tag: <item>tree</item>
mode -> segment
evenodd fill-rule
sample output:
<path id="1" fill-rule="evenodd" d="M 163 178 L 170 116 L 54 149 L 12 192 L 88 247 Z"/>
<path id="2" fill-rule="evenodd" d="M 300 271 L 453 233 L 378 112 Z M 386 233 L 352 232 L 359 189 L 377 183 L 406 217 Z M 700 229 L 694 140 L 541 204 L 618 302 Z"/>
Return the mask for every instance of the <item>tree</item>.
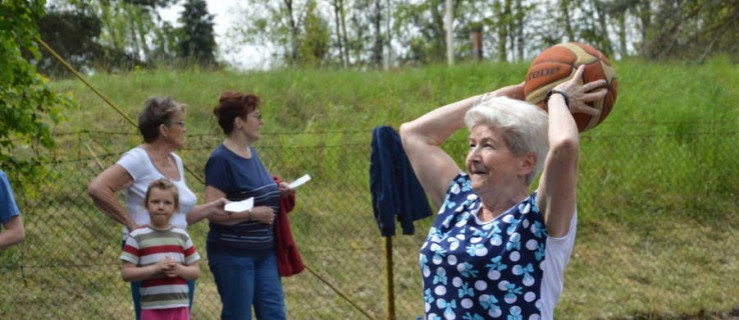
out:
<path id="1" fill-rule="evenodd" d="M 123 0 L 124 3 L 153 8 L 160 7 L 167 7 L 173 4 L 175 4 L 180 1 L 178 0 Z"/>
<path id="2" fill-rule="evenodd" d="M 577 39 L 586 43 L 598 49 L 607 56 L 612 56 L 613 52 L 612 45 L 609 36 L 609 30 L 606 22 L 609 18 L 609 12 L 606 5 L 601 0 L 591 0 L 582 2 L 580 8 L 582 15 L 578 29 Z"/>
<path id="3" fill-rule="evenodd" d="M 508 20 L 510 16 L 510 0 L 505 0 L 504 3 L 497 2 L 494 4 L 494 8 L 497 18 L 498 16 L 497 22 L 495 25 L 497 33 L 498 42 L 497 51 L 498 56 L 497 61 L 502 62 L 507 61 L 507 41 L 510 33 Z"/>
<path id="4" fill-rule="evenodd" d="M 156 10 L 178 3 L 180 0 L 98 0 L 94 1 L 74 0 L 55 0 L 57 4 L 61 3 L 68 7 L 72 7 L 71 11 L 80 11 L 82 7 L 89 15 L 101 21 L 101 29 L 96 41 L 102 48 L 102 56 L 96 64 L 97 68 L 102 68 L 108 72 L 131 69 L 136 66 L 148 66 L 163 62 L 168 63 L 176 58 L 177 54 L 176 43 L 176 34 L 170 24 L 163 21 Z"/>
<path id="5" fill-rule="evenodd" d="M 432 0 L 415 3 L 406 3 L 398 5 L 396 13 L 396 21 L 405 25 L 403 28 L 406 33 L 413 35 L 404 39 L 398 39 L 403 47 L 409 48 L 402 60 L 411 61 L 415 63 L 429 63 L 446 59 L 446 40 L 444 24 L 445 0 Z M 453 11 L 457 12 L 456 4 L 460 3 L 455 1 Z"/>
<path id="6" fill-rule="evenodd" d="M 516 61 L 524 61 L 525 37 L 525 31 L 524 33 L 525 24 L 524 22 L 530 8 L 523 5 L 521 0 L 515 0 L 514 13 L 511 21 L 512 29 L 514 32 L 516 40 L 515 43 Z"/>
<path id="7" fill-rule="evenodd" d="M 640 48 L 640 54 L 649 59 L 692 59 L 703 61 L 712 51 L 728 54 L 736 59 L 737 34 L 739 34 L 739 5 L 734 1 L 704 0 L 681 0 L 677 1 L 655 0 L 651 3 L 656 9 L 649 12 L 649 16 L 643 20 L 651 21 L 649 25 L 642 27 L 645 29 L 643 42 Z"/>
<path id="8" fill-rule="evenodd" d="M 330 47 L 330 33 L 328 23 L 317 14 L 315 2 L 311 1 L 307 9 L 304 26 L 304 32 L 301 33 L 299 44 L 300 44 L 298 59 L 300 65 L 313 66 L 319 66 L 324 63 Z"/>
<path id="9" fill-rule="evenodd" d="M 104 49 L 97 41 L 101 33 L 102 21 L 82 7 L 77 7 L 72 10 L 65 10 L 52 5 L 44 16 L 39 19 L 38 24 L 41 38 L 73 67 L 78 70 L 92 68 L 95 63 L 103 58 Z M 41 58 L 37 65 L 38 71 L 43 74 L 56 77 L 69 74 L 64 66 L 59 62 L 47 51 L 43 49 Z"/>
<path id="10" fill-rule="evenodd" d="M 346 28 L 346 16 L 344 0 L 330 0 L 330 4 L 333 10 L 336 43 L 336 47 L 338 51 L 340 65 L 345 68 L 348 67 L 349 60 L 348 56 Z"/>
<path id="11" fill-rule="evenodd" d="M 627 11 L 629 10 L 631 0 L 622 1 L 622 0 L 613 2 L 610 8 L 611 17 L 614 19 L 617 36 L 618 48 L 618 54 L 623 58 L 629 56 L 627 41 L 628 41 L 627 36 L 628 28 L 626 24 L 627 15 Z"/>
<path id="12" fill-rule="evenodd" d="M 134 3 L 127 3 L 127 1 L 106 0 L 102 0 L 98 3 L 102 21 L 104 26 L 101 39 L 103 45 L 108 47 L 117 52 L 123 52 L 132 56 L 139 60 L 147 61 L 150 49 L 146 40 L 149 30 L 156 27 L 151 13 L 155 11 L 151 8 Z"/>
<path id="13" fill-rule="evenodd" d="M 490 52 L 483 52 L 483 57 L 500 61 L 525 61 L 549 46 L 565 41 L 578 41 L 590 44 L 613 58 L 637 55 L 657 59 L 693 57 L 701 61 L 713 53 L 725 53 L 736 59 L 739 12 L 736 1 L 714 0 L 559 0 L 544 1 L 524 0 L 453 0 L 454 21 L 452 46 L 455 59 L 469 56 L 470 33 L 473 29 L 483 31 L 483 46 Z M 423 64 L 443 61 L 446 57 L 447 40 L 445 35 L 444 16 L 446 0 L 287 0 L 271 1 L 249 0 L 244 15 L 244 26 L 239 30 L 246 43 L 274 48 L 274 56 L 291 65 L 300 65 L 302 59 L 309 59 L 304 41 L 320 35 L 323 31 L 313 35 L 305 34 L 325 29 L 307 26 L 308 14 L 328 27 L 325 31 L 330 40 L 321 63 L 352 67 L 380 66 L 384 51 L 390 52 L 390 45 L 397 50 L 396 60 L 402 64 Z M 313 3 L 318 10 L 308 10 Z"/>
<path id="14" fill-rule="evenodd" d="M 274 1 L 251 0 L 245 1 L 246 5 L 242 12 L 242 23 L 233 29 L 242 43 L 264 46 L 269 46 L 274 51 L 273 55 L 289 65 L 294 66 L 298 64 L 301 35 L 310 3 L 316 0 L 286 0 Z"/>
<path id="15" fill-rule="evenodd" d="M 363 66 L 372 65 L 372 61 L 376 36 L 377 32 L 373 31 L 372 22 L 376 14 L 374 8 L 375 3 L 374 0 L 356 0 L 349 2 L 349 11 L 346 18 L 348 27 L 344 32 L 345 41 L 347 49 L 347 54 L 350 61 L 350 65 L 359 66 Z"/>
<path id="16" fill-rule="evenodd" d="M 164 22 L 160 28 L 153 30 L 154 34 L 152 42 L 152 49 L 149 54 L 149 60 L 156 64 L 170 64 L 178 59 L 178 47 L 179 41 L 178 30 L 170 22 Z"/>
<path id="17" fill-rule="evenodd" d="M 188 0 L 184 5 L 184 10 L 179 20 L 182 26 L 179 30 L 180 38 L 178 45 L 179 49 L 179 56 L 186 60 L 192 59 L 202 66 L 211 66 L 215 65 L 215 56 L 216 44 L 214 34 L 214 28 L 213 15 L 209 14 L 207 8 L 207 3 L 203 0 Z"/>
<path id="18" fill-rule="evenodd" d="M 574 41 L 576 38 L 574 30 L 572 24 L 572 17 L 570 14 L 571 0 L 561 0 L 559 6 L 562 23 L 563 21 L 564 27 L 565 35 L 569 41 Z"/>
<path id="19" fill-rule="evenodd" d="M 372 22 L 373 37 L 374 39 L 373 43 L 372 56 L 372 63 L 376 69 L 380 69 L 382 67 L 383 53 L 383 37 L 381 27 L 382 17 L 383 19 L 381 0 L 374 0 L 371 20 Z"/>
<path id="20" fill-rule="evenodd" d="M 37 164 L 43 157 L 43 150 L 49 150 L 55 146 L 51 134 L 50 125 L 60 122 L 63 110 L 72 107 L 71 101 L 54 93 L 46 84 L 46 80 L 37 73 L 32 61 L 38 61 L 41 57 L 36 41 L 39 33 L 36 23 L 44 14 L 45 1 L 0 1 L 0 58 L 3 62 L 0 66 L 0 126 L 0 164 L 6 171 L 29 177 L 39 174 L 41 167 Z M 31 61 L 24 59 L 23 52 L 27 52 L 32 57 Z"/>

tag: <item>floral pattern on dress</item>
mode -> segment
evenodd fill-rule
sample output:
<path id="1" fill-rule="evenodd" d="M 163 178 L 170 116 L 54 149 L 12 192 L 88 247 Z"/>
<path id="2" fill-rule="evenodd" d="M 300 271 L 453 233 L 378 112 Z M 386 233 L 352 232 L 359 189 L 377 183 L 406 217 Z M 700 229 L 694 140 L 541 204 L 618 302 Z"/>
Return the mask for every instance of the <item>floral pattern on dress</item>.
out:
<path id="1" fill-rule="evenodd" d="M 544 255 L 547 235 L 542 216 L 536 204 L 536 192 L 490 222 L 480 223 L 475 218 L 481 204 L 480 199 L 471 188 L 471 182 L 468 174 L 460 174 L 451 183 L 444 203 L 420 251 L 419 262 L 423 279 L 426 319 L 504 319 L 537 320 L 541 319 L 539 304 Z"/>

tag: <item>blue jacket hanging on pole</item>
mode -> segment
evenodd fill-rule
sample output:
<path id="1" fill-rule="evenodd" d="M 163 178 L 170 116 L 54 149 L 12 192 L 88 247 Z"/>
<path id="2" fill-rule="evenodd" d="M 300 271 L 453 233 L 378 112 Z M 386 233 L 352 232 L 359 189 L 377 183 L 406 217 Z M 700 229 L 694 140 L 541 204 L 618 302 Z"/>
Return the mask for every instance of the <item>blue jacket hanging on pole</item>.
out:
<path id="1" fill-rule="evenodd" d="M 372 150 L 370 170 L 370 186 L 374 216 L 379 227 L 382 235 L 386 237 L 395 235 L 395 224 L 396 216 L 401 225 L 404 234 L 409 235 L 414 234 L 414 221 L 430 216 L 432 212 L 424 191 L 417 178 L 405 153 L 399 135 L 389 126 L 378 126 L 373 130 L 372 139 Z"/>

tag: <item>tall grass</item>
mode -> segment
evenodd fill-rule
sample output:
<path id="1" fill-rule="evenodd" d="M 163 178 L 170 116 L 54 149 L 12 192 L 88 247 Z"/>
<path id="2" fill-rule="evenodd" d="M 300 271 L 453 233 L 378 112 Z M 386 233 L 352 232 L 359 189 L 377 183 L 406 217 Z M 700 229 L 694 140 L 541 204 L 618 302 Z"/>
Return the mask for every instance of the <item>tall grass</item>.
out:
<path id="1" fill-rule="evenodd" d="M 739 67 L 720 57 L 702 65 L 629 61 L 615 62 L 619 85 L 618 100 L 608 119 L 596 129 L 584 133 L 578 192 L 579 221 L 578 238 L 572 261 L 567 270 L 564 294 L 556 311 L 559 319 L 659 319 L 723 311 L 739 306 L 739 252 L 737 207 L 739 191 L 739 157 L 737 138 L 739 123 Z M 312 195 L 334 197 L 330 203 L 344 203 L 347 197 L 366 207 L 370 194 L 342 194 L 351 181 L 341 181 L 341 176 L 366 177 L 368 168 L 358 169 L 348 164 L 367 161 L 368 152 L 344 152 L 325 162 L 321 155 L 281 161 L 284 151 L 279 146 L 332 147 L 366 144 L 369 149 L 369 134 L 376 125 L 396 126 L 446 103 L 523 80 L 527 65 L 480 63 L 452 67 L 440 66 L 382 72 L 366 71 L 277 70 L 268 72 L 139 71 L 121 75 L 94 75 L 88 79 L 133 120 L 146 97 L 165 94 L 188 105 L 187 128 L 190 139 L 208 139 L 215 145 L 222 137 L 211 113 L 221 91 L 230 90 L 254 92 L 262 98 L 264 123 L 262 146 L 270 168 L 279 168 L 281 175 L 297 177 L 308 167 L 316 174 L 335 178 L 331 184 L 317 184 L 301 195 L 303 210 L 327 205 L 310 200 Z M 58 133 L 82 130 L 135 133 L 135 129 L 79 82 L 70 80 L 53 83 L 54 88 L 73 97 L 80 108 L 69 112 L 65 123 L 53 129 Z M 398 249 L 410 258 L 396 262 L 396 275 L 403 275 L 396 283 L 408 291 L 408 316 L 422 312 L 414 257 L 420 240 L 417 236 Z M 296 233 L 306 243 L 319 243 L 326 236 L 350 242 L 353 235 L 339 232 L 329 235 L 316 222 L 333 211 L 319 211 L 298 217 Z M 139 142 L 133 133 L 127 141 L 106 141 L 104 135 L 98 138 L 109 152 L 123 152 Z M 461 162 L 464 156 L 465 132 L 458 132 L 445 147 Z M 209 150 L 182 150 L 187 162 L 198 169 Z M 330 264 L 330 260 L 308 254 L 308 260 Z M 431 221 L 419 222 L 420 237 Z M 342 219 L 353 220 L 351 206 Z M 366 232 L 375 234 L 374 226 L 366 226 Z M 304 289 L 287 283 L 291 291 Z M 334 278 L 351 281 L 335 273 Z"/>

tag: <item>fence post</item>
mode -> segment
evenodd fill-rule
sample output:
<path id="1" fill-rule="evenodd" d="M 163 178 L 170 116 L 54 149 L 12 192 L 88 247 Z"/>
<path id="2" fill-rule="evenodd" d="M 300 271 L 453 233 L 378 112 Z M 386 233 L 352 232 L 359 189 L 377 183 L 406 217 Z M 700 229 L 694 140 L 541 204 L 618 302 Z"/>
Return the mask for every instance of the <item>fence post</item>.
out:
<path id="1" fill-rule="evenodd" d="M 481 61 L 483 54 L 483 49 L 482 32 L 481 27 L 475 26 L 473 25 L 473 29 L 470 34 L 472 45 L 472 49 L 471 54 L 473 61 Z"/>
<path id="2" fill-rule="evenodd" d="M 387 277 L 387 288 L 388 310 L 388 320 L 395 320 L 395 312 L 394 289 L 393 260 L 392 236 L 385 236 L 385 245 Z"/>

